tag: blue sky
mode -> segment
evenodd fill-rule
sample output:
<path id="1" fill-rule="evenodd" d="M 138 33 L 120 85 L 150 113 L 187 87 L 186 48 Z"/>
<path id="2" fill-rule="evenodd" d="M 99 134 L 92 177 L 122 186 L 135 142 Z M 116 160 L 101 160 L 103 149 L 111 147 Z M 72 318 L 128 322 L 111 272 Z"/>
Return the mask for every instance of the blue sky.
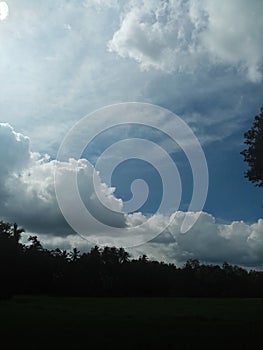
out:
<path id="1" fill-rule="evenodd" d="M 235 227 L 233 223 L 238 222 L 248 234 L 247 242 L 252 239 L 256 225 L 262 217 L 262 190 L 253 186 L 243 175 L 247 167 L 239 152 L 244 149 L 243 134 L 249 129 L 262 104 L 263 80 L 263 49 L 262 45 L 263 23 L 260 14 L 263 9 L 262 0 L 250 2 L 243 0 L 222 1 L 176 0 L 136 0 L 126 1 L 110 0 L 70 1 L 62 0 L 37 2 L 32 0 L 9 0 L 0 4 L 0 107 L 1 123 L 7 123 L 2 128 L 0 161 L 7 164 L 0 173 L 1 206 L 2 218 L 11 221 L 19 221 L 27 230 L 40 232 L 47 245 L 72 246 L 76 244 L 83 245 L 67 227 L 59 212 L 53 196 L 50 170 L 61 143 L 68 131 L 84 116 L 98 109 L 112 104 L 135 101 L 157 105 L 175 113 L 191 127 L 203 148 L 209 169 L 209 186 L 207 200 L 203 209 L 205 223 L 214 218 L 217 232 Z M 137 178 L 143 178 L 149 186 L 149 198 L 139 210 L 145 216 L 154 215 L 161 197 L 162 188 L 159 173 L 150 165 L 140 160 L 128 160 L 117 168 L 107 188 L 116 187 L 116 191 L 109 194 L 114 209 L 119 206 L 118 197 L 124 202 L 131 197 L 130 183 Z M 188 161 L 183 152 L 171 151 L 178 146 L 170 144 L 163 135 L 155 134 L 145 129 L 138 132 L 141 137 L 164 145 L 178 166 L 181 177 L 183 191 L 179 211 L 187 211 L 192 191 L 192 176 Z M 217 262 L 222 257 L 208 258 L 190 247 L 179 250 L 170 244 L 141 246 L 136 252 L 147 252 L 154 257 L 179 261 L 191 255 Z M 104 139 L 101 134 L 83 153 L 92 164 L 103 150 L 115 142 L 128 136 L 137 137 L 138 130 L 113 129 Z M 6 200 L 14 188 L 20 188 L 12 177 L 18 179 L 20 175 L 24 182 L 19 195 L 21 201 L 16 208 Z M 238 263 L 261 265 L 263 258 L 258 252 L 250 252 Z M 40 220 L 41 210 L 50 213 L 49 223 Z M 37 208 L 34 217 L 20 208 Z M 59 233 L 67 231 L 68 240 Z M 30 178 L 22 177 L 30 173 Z M 8 5 L 9 13 L 3 3 Z"/>

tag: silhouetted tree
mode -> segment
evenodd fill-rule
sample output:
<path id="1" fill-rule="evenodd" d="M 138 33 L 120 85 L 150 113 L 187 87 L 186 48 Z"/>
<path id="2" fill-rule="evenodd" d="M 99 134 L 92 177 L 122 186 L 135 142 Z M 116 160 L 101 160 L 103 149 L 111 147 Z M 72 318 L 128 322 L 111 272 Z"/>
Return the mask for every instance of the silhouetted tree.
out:
<path id="1" fill-rule="evenodd" d="M 229 265 L 226 261 L 222 266 L 202 264 L 198 259 L 189 259 L 182 268 L 178 268 L 174 265 L 148 259 L 146 255 L 131 260 L 129 254 L 123 248 L 109 247 L 100 248 L 95 246 L 88 252 L 80 253 L 75 247 L 71 252 L 63 251 L 58 248 L 51 250 L 45 249 L 36 236 L 29 236 L 29 245 L 24 245 L 18 242 L 22 231 L 17 225 L 0 222 L 0 279 L 1 283 L 0 298 L 10 297 L 14 294 L 41 294 L 91 296 L 148 296 L 219 297 L 263 297 L 263 271 L 248 271 L 238 266 Z"/>
<path id="2" fill-rule="evenodd" d="M 253 124 L 250 130 L 249 130 L 244 134 L 245 140 L 244 142 L 248 147 L 244 150 L 240 153 L 244 156 L 244 161 L 248 162 L 249 169 L 246 171 L 245 176 L 247 178 L 253 183 L 255 183 L 255 186 L 262 187 L 263 185 L 263 107 L 262 107 L 259 115 L 255 117 Z"/>
<path id="3" fill-rule="evenodd" d="M 26 231 L 22 228 L 18 228 L 18 225 L 15 223 L 14 222 L 13 229 L 13 234 L 12 234 L 17 243 L 18 243 L 21 237 L 21 233 L 25 232 Z"/>
<path id="4" fill-rule="evenodd" d="M 37 237 L 38 236 L 30 236 L 28 239 L 29 242 L 30 240 L 31 244 L 29 247 L 29 249 L 38 251 L 42 251 L 43 249 L 43 248 L 40 242 Z"/>
<path id="5" fill-rule="evenodd" d="M 77 250 L 77 248 L 73 248 L 73 250 L 69 253 L 70 259 L 72 262 L 76 262 L 79 258 L 80 254 L 80 251 Z"/>
<path id="6" fill-rule="evenodd" d="M 187 260 L 187 261 L 185 265 L 185 269 L 190 270 L 196 270 L 200 268 L 200 261 L 197 259 L 191 259 Z"/>
<path id="7" fill-rule="evenodd" d="M 22 246 L 18 242 L 17 232 L 20 232 L 20 229 L 12 227 L 12 225 L 1 221 L 0 224 L 0 279 L 1 283 L 0 288 L 0 298 L 12 296 L 16 289 L 19 281 L 20 276 L 20 272 L 22 251 Z"/>
<path id="8" fill-rule="evenodd" d="M 130 255 L 129 253 L 124 250 L 125 249 L 121 247 L 120 249 L 119 247 L 118 254 L 118 258 L 120 263 L 127 263 L 129 261 Z"/>
<path id="9" fill-rule="evenodd" d="M 139 257 L 139 262 L 146 263 L 147 263 L 148 259 L 147 255 L 145 254 L 143 254 L 143 255 Z"/>

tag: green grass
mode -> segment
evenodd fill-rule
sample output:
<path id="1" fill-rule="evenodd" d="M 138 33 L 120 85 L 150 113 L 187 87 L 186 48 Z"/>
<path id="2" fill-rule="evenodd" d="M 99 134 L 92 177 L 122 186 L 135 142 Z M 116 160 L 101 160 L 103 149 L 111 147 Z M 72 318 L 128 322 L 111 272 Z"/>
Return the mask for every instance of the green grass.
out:
<path id="1" fill-rule="evenodd" d="M 158 298 L 75 298 L 19 296 L 10 300 L 0 301 L 0 338 L 9 340 L 10 349 L 25 345 L 27 349 L 68 349 L 200 349 L 251 349 L 261 337 L 263 320 L 263 299 L 236 299 Z"/>

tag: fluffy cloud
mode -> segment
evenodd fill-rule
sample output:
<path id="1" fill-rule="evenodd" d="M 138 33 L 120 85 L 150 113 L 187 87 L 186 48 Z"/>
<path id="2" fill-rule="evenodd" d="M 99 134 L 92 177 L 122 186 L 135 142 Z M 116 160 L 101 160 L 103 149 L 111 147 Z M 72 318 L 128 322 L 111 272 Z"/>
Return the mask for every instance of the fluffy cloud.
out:
<path id="1" fill-rule="evenodd" d="M 136 247 L 131 250 L 135 256 L 141 255 L 146 253 L 151 258 L 183 264 L 186 260 L 192 258 L 199 259 L 204 262 L 215 263 L 221 263 L 224 261 L 248 267 L 263 267 L 263 220 L 259 219 L 255 224 L 248 224 L 242 221 L 237 221 L 227 224 L 219 224 L 212 215 L 204 212 L 200 215 L 195 225 L 185 234 L 180 234 L 180 226 L 186 213 L 182 212 L 178 212 L 173 215 L 173 221 L 165 232 L 149 243 L 140 247 Z M 188 215 L 196 215 L 196 213 L 188 213 Z"/>
<path id="2" fill-rule="evenodd" d="M 212 215 L 202 212 L 194 226 L 185 234 L 181 234 L 181 225 L 186 215 L 194 218 L 201 213 L 187 213 L 179 211 L 171 215 L 160 214 L 156 213 L 150 218 L 141 213 L 126 214 L 122 213 L 123 201 L 114 197 L 114 189 L 102 182 L 99 175 L 85 159 L 64 161 L 51 160 L 48 156 L 41 156 L 30 151 L 30 144 L 28 138 L 14 131 L 9 124 L 0 124 L 0 160 L 1 164 L 0 173 L 0 210 L 2 220 L 16 221 L 23 226 L 30 232 L 40 233 L 40 238 L 46 247 L 53 248 L 58 246 L 64 249 L 70 249 L 76 246 L 82 250 L 87 249 L 96 242 L 105 241 L 107 234 L 109 244 L 118 242 L 119 237 L 123 236 L 120 242 L 124 245 L 131 246 L 135 242 L 150 242 L 146 244 L 130 249 L 132 254 L 137 255 L 146 253 L 152 258 L 175 262 L 180 264 L 191 258 L 197 258 L 203 261 L 217 263 L 225 261 L 246 266 L 263 267 L 263 219 L 250 225 L 242 221 L 237 221 L 227 224 L 219 224 Z M 62 215 L 57 202 L 54 184 L 54 170 L 56 170 L 56 178 L 57 186 L 64 194 L 69 210 L 80 225 L 85 225 L 87 233 L 83 239 L 70 228 Z M 83 201 L 96 220 L 88 221 L 82 215 L 75 203 L 74 195 L 67 189 L 71 187 L 72 173 L 77 173 L 79 190 Z M 113 227 L 113 230 L 107 229 L 102 229 L 100 224 L 95 222 L 103 222 L 106 227 Z M 164 232 L 154 239 L 156 232 Z M 93 183 L 93 176 L 95 176 L 95 182 L 96 192 Z M 117 236 L 111 233 L 119 230 Z M 98 198 L 102 199 L 104 206 Z"/>
<path id="3" fill-rule="evenodd" d="M 178 257 L 183 259 L 187 257 L 192 257 L 207 261 L 217 262 L 224 261 L 237 262 L 241 264 L 248 264 L 259 260 L 262 263 L 263 254 L 259 255 L 255 253 L 254 248 L 252 248 L 252 241 L 255 242 L 258 238 L 253 238 L 255 227 L 262 227 L 261 219 L 255 225 L 249 225 L 241 221 L 228 224 L 218 224 L 213 216 L 207 213 L 202 213 L 196 224 L 188 234 L 184 235 L 180 235 L 178 232 L 178 226 L 183 218 L 184 213 L 176 213 L 174 222 L 171 225 L 170 230 L 177 244 L 178 253 Z"/>
<path id="4" fill-rule="evenodd" d="M 197 222 L 187 234 L 180 234 L 180 226 L 185 215 L 185 212 L 178 212 L 173 215 L 173 220 L 169 228 L 156 238 L 148 243 L 128 249 L 132 256 L 137 257 L 146 253 L 149 258 L 181 265 L 185 263 L 187 259 L 199 259 L 203 262 L 216 264 L 220 264 L 225 261 L 251 268 L 263 268 L 263 220 L 259 219 L 256 223 L 250 225 L 242 221 L 238 221 L 227 224 L 218 224 L 213 216 L 207 213 L 202 213 Z M 59 246 L 63 249 L 72 249 L 74 246 L 83 251 L 90 248 L 92 244 L 76 235 L 69 235 L 65 238 L 58 235 L 40 235 L 41 241 L 49 248 L 55 248 Z M 142 214 L 138 213 L 130 216 L 127 220 L 130 230 L 130 234 L 135 234 L 140 227 L 136 226 L 147 220 Z M 165 227 L 169 221 L 169 217 L 156 215 L 153 220 L 154 224 Z M 150 225 L 145 229 L 154 231 L 154 225 Z M 196 213 L 188 213 L 188 215 L 196 215 Z"/>
<path id="5" fill-rule="evenodd" d="M 61 162 L 54 160 L 50 160 L 48 156 L 40 156 L 40 154 L 31 152 L 29 146 L 29 139 L 21 134 L 15 132 L 11 126 L 7 124 L 0 124 L 0 160 L 1 164 L 0 175 L 1 184 L 0 188 L 1 196 L 0 204 L 1 216 L 7 220 L 16 220 L 27 229 L 51 233 L 57 232 L 67 234 L 72 233 L 72 231 L 66 223 L 61 213 L 56 200 L 56 195 L 54 185 L 54 170 L 56 169 L 57 177 L 56 175 L 57 187 L 65 185 L 65 193 L 72 172 L 77 172 L 80 191 L 83 197 L 85 204 L 96 218 L 105 222 L 110 225 L 115 225 L 118 227 L 125 226 L 124 214 L 115 214 L 111 211 L 121 211 L 122 206 L 122 202 L 113 196 L 114 189 L 101 182 L 98 173 L 93 173 L 93 167 L 85 160 Z M 93 185 L 93 176 L 95 176 L 96 191 L 111 210 L 101 205 L 95 192 Z M 74 204 L 71 209 L 74 213 Z"/>
<path id="6" fill-rule="evenodd" d="M 232 66 L 238 70 L 245 71 L 249 80 L 259 83 L 262 79 L 262 69 L 263 55 L 261 45 L 263 30 L 263 25 L 259 14 L 263 9 L 263 4 L 261 0 L 254 1 L 253 6 L 245 0 L 221 1 L 213 1 L 209 0 L 199 1 L 187 0 L 189 1 L 173 0 L 167 1 L 137 0 L 132 2 L 122 17 L 120 27 L 114 34 L 108 46 L 110 51 L 117 52 L 120 56 L 135 59 L 143 69 L 155 68 L 168 72 L 185 70 L 190 71 L 209 65 L 217 64 Z"/>

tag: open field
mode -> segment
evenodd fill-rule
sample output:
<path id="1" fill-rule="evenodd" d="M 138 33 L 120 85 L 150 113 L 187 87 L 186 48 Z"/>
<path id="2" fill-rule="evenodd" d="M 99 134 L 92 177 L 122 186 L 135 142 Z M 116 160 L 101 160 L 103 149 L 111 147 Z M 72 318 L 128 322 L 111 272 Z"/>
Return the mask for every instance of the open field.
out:
<path id="1" fill-rule="evenodd" d="M 26 345 L 28 349 L 50 348 L 93 349 L 158 349 L 214 349 L 225 348 L 251 349 L 262 336 L 263 312 L 263 299 L 222 299 L 170 298 L 75 298 L 19 296 L 9 300 L 0 301 L 0 333 L 1 339 L 8 339 L 10 347 Z"/>

